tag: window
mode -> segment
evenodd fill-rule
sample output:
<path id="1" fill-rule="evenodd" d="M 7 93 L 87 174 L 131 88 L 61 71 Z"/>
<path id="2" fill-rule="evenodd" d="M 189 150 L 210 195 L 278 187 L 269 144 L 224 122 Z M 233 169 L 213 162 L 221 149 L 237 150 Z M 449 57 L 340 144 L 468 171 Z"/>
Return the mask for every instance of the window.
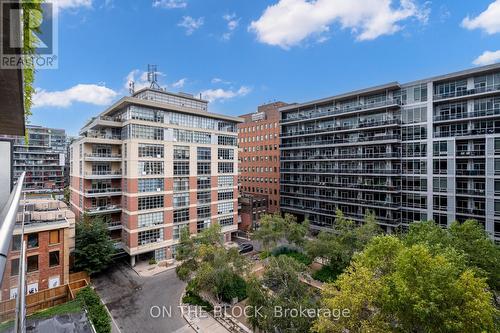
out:
<path id="1" fill-rule="evenodd" d="M 200 207 L 197 207 L 197 218 L 200 219 L 210 218 L 211 214 L 211 210 L 210 206 L 204 206 Z"/>
<path id="2" fill-rule="evenodd" d="M 15 276 L 19 275 L 19 258 L 15 258 L 17 259 L 12 259 L 11 264 L 11 276 Z"/>
<path id="3" fill-rule="evenodd" d="M 209 191 L 205 191 L 201 192 L 198 192 L 197 195 L 197 200 L 198 204 L 203 204 L 210 203 L 211 201 L 211 192 Z"/>
<path id="4" fill-rule="evenodd" d="M 157 140 L 164 140 L 164 132 L 163 128 L 141 125 L 133 124 L 125 126 L 122 130 L 122 139 L 136 139 Z"/>
<path id="5" fill-rule="evenodd" d="M 226 217 L 222 218 L 219 218 L 218 221 L 219 225 L 222 226 L 226 226 L 233 225 L 234 223 L 234 218 L 232 217 Z"/>
<path id="6" fill-rule="evenodd" d="M 21 247 L 21 235 L 13 235 L 12 242 L 12 246 L 11 244 L 12 250 L 13 251 L 20 251 Z"/>
<path id="7" fill-rule="evenodd" d="M 181 234 L 184 229 L 188 228 L 188 224 L 183 224 L 179 225 L 174 225 L 173 228 L 173 239 L 175 240 L 180 239 Z"/>
<path id="8" fill-rule="evenodd" d="M 206 220 L 197 221 L 197 232 L 199 233 L 205 229 L 207 229 L 210 225 L 210 219 Z"/>
<path id="9" fill-rule="evenodd" d="M 163 191 L 164 189 L 164 182 L 163 178 L 151 178 L 147 179 L 138 179 L 138 192 L 148 192 Z"/>
<path id="10" fill-rule="evenodd" d="M 59 251 L 51 251 L 53 252 L 49 252 L 49 267 L 51 267 L 58 266 L 60 263 L 60 255 Z"/>
<path id="11" fill-rule="evenodd" d="M 197 165 L 197 174 L 200 175 L 210 175 L 211 173 L 211 166 L 210 162 L 198 162 Z"/>
<path id="12" fill-rule="evenodd" d="M 218 179 L 218 187 L 233 187 L 234 185 L 234 180 L 233 176 L 219 176 Z"/>
<path id="13" fill-rule="evenodd" d="M 144 157 L 163 158 L 164 156 L 164 146 L 162 145 L 143 144 L 139 144 L 138 151 L 139 158 L 140 157 Z"/>
<path id="14" fill-rule="evenodd" d="M 30 248 L 35 248 L 39 246 L 38 238 L 38 234 L 36 233 L 32 233 L 34 234 L 28 234 L 27 239 L 27 247 Z"/>
<path id="15" fill-rule="evenodd" d="M 174 157 L 173 155 L 174 160 L 189 160 L 190 155 L 189 152 L 189 147 L 185 146 L 174 146 Z"/>
<path id="16" fill-rule="evenodd" d="M 164 171 L 164 162 L 162 161 L 139 161 L 138 164 L 138 174 L 141 175 L 163 175 Z"/>
<path id="17" fill-rule="evenodd" d="M 218 151 L 218 159 L 221 160 L 233 160 L 234 158 L 234 149 L 228 148 L 219 148 Z"/>
<path id="18" fill-rule="evenodd" d="M 197 188 L 198 190 L 205 189 L 209 189 L 211 188 L 211 184 L 210 177 L 198 177 L 197 180 Z"/>
<path id="19" fill-rule="evenodd" d="M 500 174 L 500 159 L 496 158 L 495 161 L 495 175 L 496 175 Z"/>
<path id="20" fill-rule="evenodd" d="M 139 197 L 138 200 L 138 210 L 144 210 L 151 209 L 160 208 L 164 206 L 164 197 L 162 196 L 150 196 L 146 197 Z"/>
<path id="21" fill-rule="evenodd" d="M 27 272 L 31 272 L 38 271 L 38 255 L 35 255 L 27 257 Z"/>
<path id="22" fill-rule="evenodd" d="M 232 213 L 234 210 L 234 206 L 233 202 L 220 202 L 222 203 L 218 203 L 218 214 L 223 214 Z"/>
<path id="23" fill-rule="evenodd" d="M 60 242 L 59 235 L 59 230 L 51 230 L 49 234 L 49 244 L 56 244 Z"/>
<path id="24" fill-rule="evenodd" d="M 175 194 L 173 196 L 173 207 L 175 208 L 188 206 L 189 204 L 189 193 L 187 192 L 183 193 Z"/>
<path id="25" fill-rule="evenodd" d="M 173 171 L 174 175 L 189 175 L 189 162 L 174 162 L 174 166 Z"/>
<path id="26" fill-rule="evenodd" d="M 221 173 L 233 173 L 234 171 L 234 164 L 231 162 L 219 162 L 218 165 L 218 172 Z"/>
<path id="27" fill-rule="evenodd" d="M 211 160 L 211 148 L 202 147 L 198 147 L 197 150 L 197 156 L 198 160 Z"/>
<path id="28" fill-rule="evenodd" d="M 233 136 L 219 135 L 218 138 L 218 144 L 220 145 L 224 145 L 237 146 L 237 137 Z"/>
<path id="29" fill-rule="evenodd" d="M 138 243 L 140 246 L 161 241 L 163 240 L 163 228 L 159 228 L 161 229 L 154 229 L 150 230 L 142 231 L 138 233 Z"/>
<path id="30" fill-rule="evenodd" d="M 218 201 L 227 200 L 233 199 L 233 191 L 227 191 L 223 192 L 218 192 Z"/>
<path id="31" fill-rule="evenodd" d="M 152 213 L 142 214 L 138 215 L 138 227 L 140 228 L 163 224 L 163 212 L 156 212 Z"/>
<path id="32" fill-rule="evenodd" d="M 173 185 L 174 191 L 185 191 L 189 190 L 189 178 L 182 178 L 176 177 L 178 178 L 174 178 L 174 182 Z"/>
<path id="33" fill-rule="evenodd" d="M 185 208 L 187 209 L 182 209 L 174 210 L 173 213 L 173 223 L 176 224 L 189 221 L 189 208 Z"/>
<path id="34" fill-rule="evenodd" d="M 433 156 L 447 156 L 447 141 L 437 141 L 439 142 L 434 142 L 433 147 Z"/>

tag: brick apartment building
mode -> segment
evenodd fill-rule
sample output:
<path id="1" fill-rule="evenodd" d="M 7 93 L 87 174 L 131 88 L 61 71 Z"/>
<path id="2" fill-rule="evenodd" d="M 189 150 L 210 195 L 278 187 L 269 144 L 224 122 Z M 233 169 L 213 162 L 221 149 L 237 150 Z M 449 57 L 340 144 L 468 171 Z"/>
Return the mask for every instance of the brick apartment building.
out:
<path id="1" fill-rule="evenodd" d="M 146 88 L 138 91 L 129 97 L 124 97 L 86 124 L 80 131 L 80 138 L 73 142 L 70 149 L 71 191 L 71 206 L 78 218 L 85 214 L 103 217 L 118 248 L 123 249 L 130 257 L 131 264 L 135 265 L 136 259 L 143 260 L 155 258 L 158 262 L 175 259 L 175 248 L 178 243 L 182 229 L 188 227 L 191 233 L 197 233 L 214 223 L 221 225 L 225 240 L 230 241 L 231 233 L 237 230 L 238 191 L 237 182 L 237 125 L 242 119 L 208 112 L 208 102 L 183 93 L 175 94 L 159 89 Z"/>
<path id="2" fill-rule="evenodd" d="M 280 155 L 279 149 L 280 135 L 279 118 L 280 120 L 279 108 L 289 104 L 282 102 L 275 102 L 257 107 L 257 112 L 240 116 L 245 121 L 238 125 L 238 137 L 240 153 L 239 160 L 239 184 L 242 197 L 240 201 L 242 207 L 240 211 L 241 219 L 240 229 L 247 229 L 251 226 L 255 227 L 261 213 L 266 212 L 270 213 L 279 212 L 280 208 L 280 185 L 279 181 Z M 267 202 L 263 203 L 263 197 Z"/>
<path id="3" fill-rule="evenodd" d="M 75 215 L 62 201 L 47 199 L 29 199 L 20 203 L 25 206 L 26 210 L 24 226 L 24 237 L 27 247 L 26 256 L 27 260 L 26 273 L 26 279 L 27 293 L 32 293 L 66 284 L 69 280 L 70 253 L 74 250 L 75 238 Z M 13 235 L 1 287 L 1 300 L 13 299 L 17 294 L 20 264 L 19 260 L 21 244 L 21 230 L 22 212 L 17 215 L 17 223 Z"/>

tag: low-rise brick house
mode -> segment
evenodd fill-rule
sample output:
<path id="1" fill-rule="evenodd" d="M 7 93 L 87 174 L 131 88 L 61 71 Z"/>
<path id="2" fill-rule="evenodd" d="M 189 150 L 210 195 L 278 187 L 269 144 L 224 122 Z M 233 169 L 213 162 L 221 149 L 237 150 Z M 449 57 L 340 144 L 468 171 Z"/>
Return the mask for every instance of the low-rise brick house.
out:
<path id="1" fill-rule="evenodd" d="M 27 293 L 32 293 L 65 284 L 69 282 L 70 252 L 74 250 L 75 238 L 75 215 L 62 201 L 46 199 L 32 199 L 21 202 L 21 207 L 25 205 L 24 237 L 27 247 L 26 256 L 27 260 L 26 275 Z M 13 298 L 17 295 L 20 263 L 20 258 L 22 226 L 22 213 L 19 213 L 12 241 L 2 282 L 1 299 L 5 300 Z"/>

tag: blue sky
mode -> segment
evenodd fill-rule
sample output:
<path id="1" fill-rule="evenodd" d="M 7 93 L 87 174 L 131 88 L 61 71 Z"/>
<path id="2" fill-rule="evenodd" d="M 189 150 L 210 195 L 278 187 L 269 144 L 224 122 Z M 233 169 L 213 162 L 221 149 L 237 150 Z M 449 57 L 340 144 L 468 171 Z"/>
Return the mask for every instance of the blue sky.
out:
<path id="1" fill-rule="evenodd" d="M 149 63 L 158 65 L 161 85 L 172 91 L 186 91 L 210 99 L 209 111 L 237 115 L 254 111 L 258 105 L 271 101 L 302 102 L 351 90 L 393 81 L 405 82 L 488 63 L 500 61 L 500 0 L 447 1 L 397 0 L 258 0 L 58 0 L 59 42 L 59 68 L 55 70 L 38 70 L 35 84 L 38 91 L 30 123 L 66 129 L 69 134 L 75 135 L 86 120 L 100 112 L 112 102 L 127 94 L 127 81 L 133 79 L 138 87 L 144 84 L 144 73 Z"/>

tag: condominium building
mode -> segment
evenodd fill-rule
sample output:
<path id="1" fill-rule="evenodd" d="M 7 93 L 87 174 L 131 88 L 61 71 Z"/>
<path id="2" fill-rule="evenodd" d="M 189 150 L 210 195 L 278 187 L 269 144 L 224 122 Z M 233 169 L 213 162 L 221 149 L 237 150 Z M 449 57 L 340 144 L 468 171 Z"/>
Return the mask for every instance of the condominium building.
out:
<path id="1" fill-rule="evenodd" d="M 13 159 L 13 165 L 14 179 L 18 179 L 22 172 L 26 172 L 23 192 L 24 191 L 29 195 L 39 196 L 62 195 L 64 188 L 64 171 L 66 155 L 66 135 L 63 129 L 46 128 L 41 126 L 26 125 L 27 137 L 16 137 L 14 142 Z"/>
<path id="2" fill-rule="evenodd" d="M 47 199 L 29 199 L 21 202 L 21 212 L 25 208 L 24 225 L 24 241 L 26 241 L 26 281 L 27 293 L 32 293 L 46 289 L 55 287 L 69 283 L 70 252 L 74 251 L 75 241 L 75 215 L 62 201 Z M 13 235 L 1 286 L 0 299 L 5 300 L 15 298 L 18 292 L 22 227 L 22 213 L 19 213 Z"/>
<path id="3" fill-rule="evenodd" d="M 308 218 L 314 228 L 331 228 L 334 224 L 335 209 L 340 209 L 350 218 L 360 222 L 368 211 L 374 212 L 380 225 L 389 232 L 400 226 L 404 228 L 414 221 L 431 219 L 445 227 L 457 220 L 476 219 L 496 240 L 500 240 L 500 65 L 496 64 L 403 84 L 396 82 L 296 105 L 281 107 L 281 210 L 293 213 L 302 219 Z"/>
<path id="4" fill-rule="evenodd" d="M 72 143 L 70 150 L 71 190 L 71 206 L 79 219 L 85 213 L 91 216 L 101 215 L 107 223 L 112 237 L 129 256 L 133 265 L 139 259 L 173 260 L 182 229 L 188 227 L 191 233 L 197 233 L 217 222 L 222 228 L 225 240 L 229 241 L 232 232 L 237 230 L 237 200 L 238 196 L 237 177 L 237 125 L 242 119 L 208 112 L 208 102 L 186 94 L 176 94 L 156 89 L 147 88 L 121 99 L 85 125 L 80 132 L 81 137 Z"/>
<path id="5" fill-rule="evenodd" d="M 240 153 L 239 160 L 239 180 L 240 192 L 248 197 L 253 195 L 258 198 L 257 203 L 261 201 L 263 197 L 267 197 L 266 212 L 273 213 L 279 211 L 280 196 L 279 195 L 279 169 L 280 165 L 279 150 L 279 108 L 288 105 L 283 102 L 274 102 L 272 103 L 259 106 L 255 113 L 242 115 L 244 122 L 238 125 L 238 137 Z M 258 220 L 258 216 L 254 213 L 252 225 Z"/>

